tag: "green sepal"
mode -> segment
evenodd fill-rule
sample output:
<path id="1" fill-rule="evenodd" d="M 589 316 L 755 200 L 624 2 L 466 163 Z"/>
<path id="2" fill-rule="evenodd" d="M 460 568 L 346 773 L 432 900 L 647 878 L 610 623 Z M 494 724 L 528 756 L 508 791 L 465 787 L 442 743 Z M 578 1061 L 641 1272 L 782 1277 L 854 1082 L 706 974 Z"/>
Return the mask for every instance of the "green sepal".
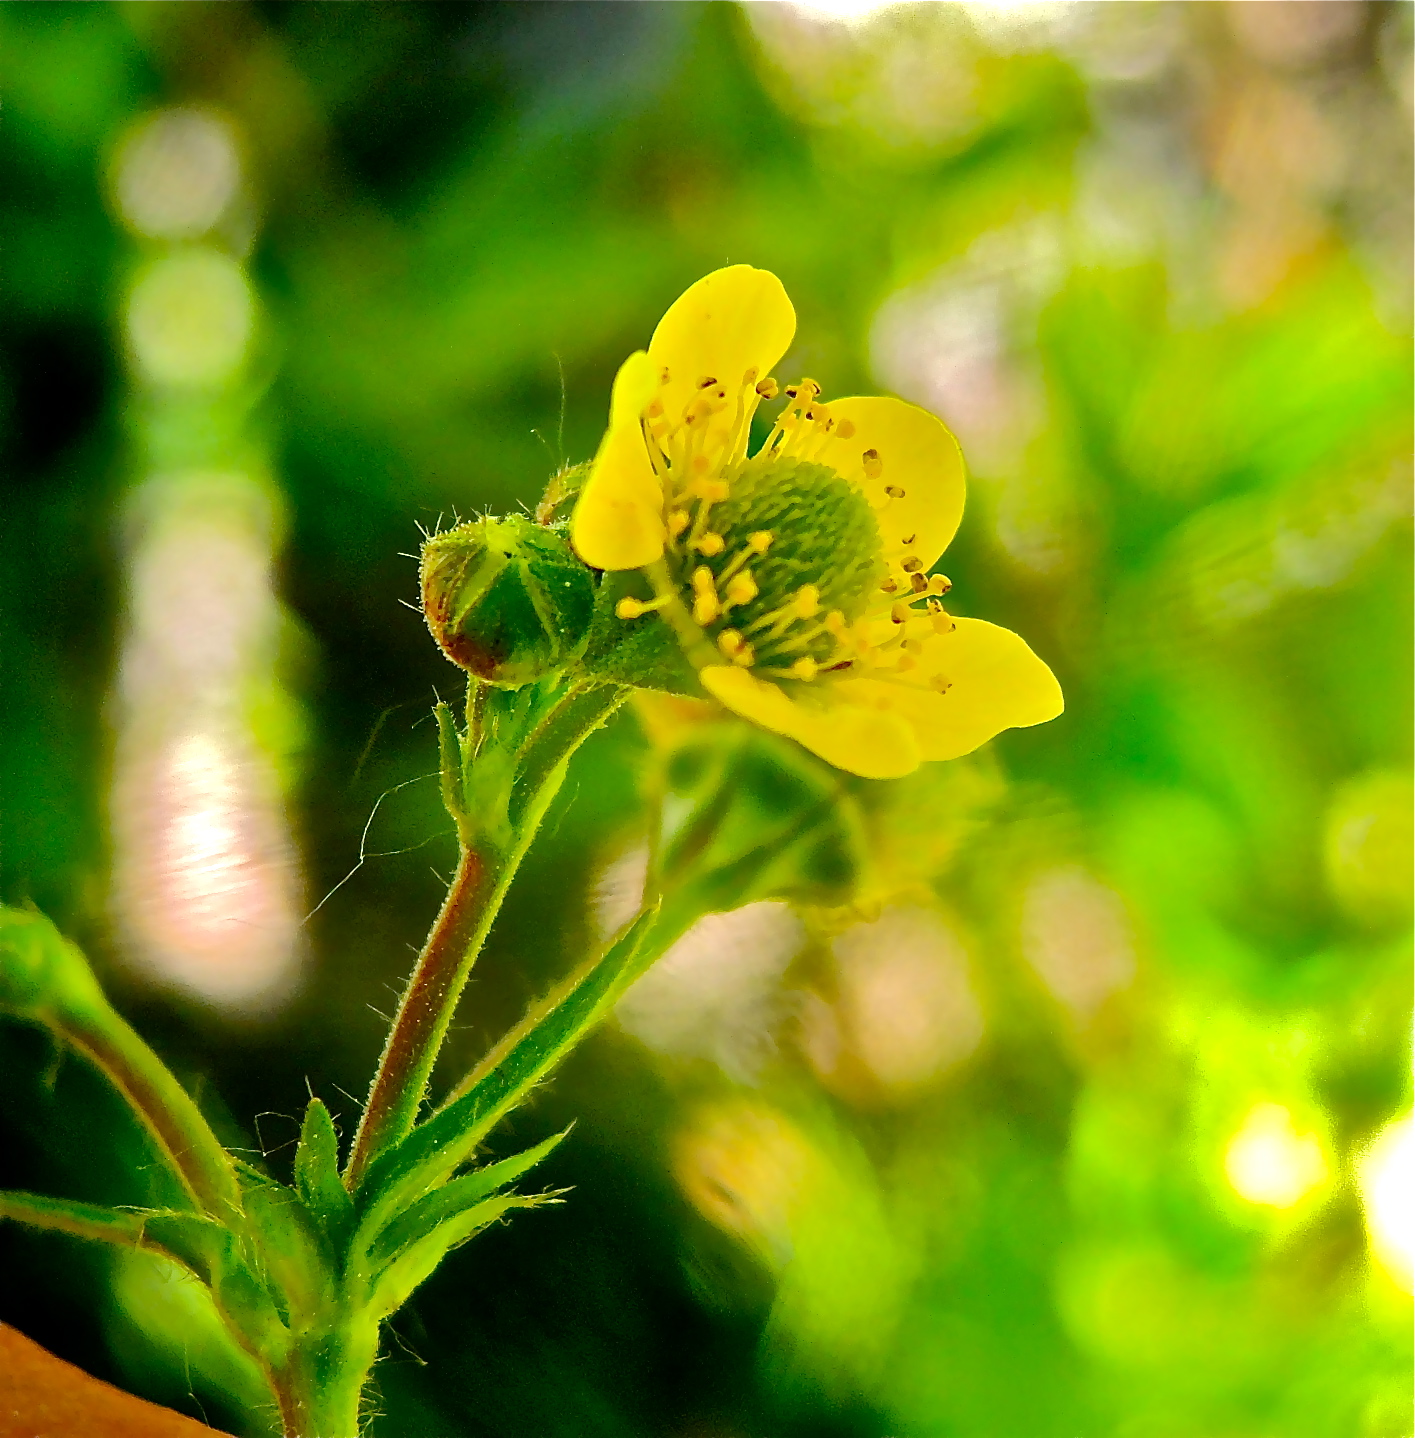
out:
<path id="1" fill-rule="evenodd" d="M 403 1250 L 423 1241 L 443 1224 L 482 1202 L 514 1181 L 549 1154 L 568 1133 L 568 1129 L 527 1150 L 454 1179 L 429 1193 L 394 1218 L 372 1238 L 368 1248 L 368 1264 L 375 1271 L 397 1258 Z"/>
<path id="2" fill-rule="evenodd" d="M 619 997 L 657 952 L 649 942 L 657 915 L 657 908 L 643 912 L 600 958 L 574 976 L 486 1060 L 468 1089 L 413 1130 L 408 1136 L 373 1163 L 356 1197 L 364 1225 L 375 1232 L 447 1179 L 470 1157 L 493 1126 L 527 1097 Z"/>
<path id="3" fill-rule="evenodd" d="M 328 1109 L 320 1099 L 312 1098 L 307 1106 L 294 1163 L 296 1189 L 305 1208 L 328 1241 L 333 1252 L 340 1253 L 348 1235 L 353 1214 L 353 1202 L 340 1177 L 337 1132 Z"/>
<path id="4" fill-rule="evenodd" d="M 654 611 L 628 621 L 617 614 L 618 601 L 627 597 L 645 601 L 653 598 L 648 580 L 638 571 L 605 572 L 596 591 L 595 607 L 581 668 L 600 681 L 700 698 L 707 696 L 672 629 Z"/>

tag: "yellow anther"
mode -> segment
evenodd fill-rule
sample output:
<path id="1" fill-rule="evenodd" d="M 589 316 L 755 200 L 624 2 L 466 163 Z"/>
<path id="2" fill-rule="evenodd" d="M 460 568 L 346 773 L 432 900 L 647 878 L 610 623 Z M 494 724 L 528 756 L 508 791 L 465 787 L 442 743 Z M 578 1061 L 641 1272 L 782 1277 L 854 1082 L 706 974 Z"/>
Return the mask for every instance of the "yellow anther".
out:
<path id="1" fill-rule="evenodd" d="M 842 440 L 848 440 L 854 437 L 856 433 L 856 428 L 852 421 L 845 419 L 838 422 L 836 430 L 836 437 Z"/>
<path id="2" fill-rule="evenodd" d="M 721 535 L 713 532 L 706 532 L 693 542 L 693 548 L 705 556 L 711 557 L 721 553 L 725 546 L 725 541 Z"/>
<path id="3" fill-rule="evenodd" d="M 934 675 L 929 682 L 929 686 L 935 691 L 941 694 L 946 693 L 952 686 L 951 681 L 941 675 Z"/>
<path id="4" fill-rule="evenodd" d="M 882 474 L 883 466 L 877 449 L 872 448 L 863 452 L 862 461 L 866 477 L 873 479 L 879 478 Z"/>
<path id="5" fill-rule="evenodd" d="M 689 493 L 694 496 L 710 503 L 720 502 L 728 497 L 729 489 L 727 482 L 720 480 L 712 480 L 697 478 L 692 481 L 689 486 Z"/>
<path id="6" fill-rule="evenodd" d="M 897 672 L 908 672 L 918 667 L 918 662 L 916 658 L 909 654 L 905 653 L 900 656 L 895 666 Z"/>
<path id="7" fill-rule="evenodd" d="M 932 616 L 932 626 L 935 633 L 945 635 L 953 632 L 956 626 L 951 617 L 945 612 L 941 610 Z"/>
<path id="8" fill-rule="evenodd" d="M 901 567 L 905 573 L 912 574 L 922 570 L 923 566 L 923 561 L 916 556 L 912 555 L 901 561 Z"/>
<path id="9" fill-rule="evenodd" d="M 799 617 L 805 619 L 812 618 L 819 612 L 820 598 L 818 587 L 811 584 L 806 584 L 799 589 L 795 597 L 796 612 Z"/>
<path id="10" fill-rule="evenodd" d="M 885 492 L 890 498 L 901 499 L 906 496 L 906 492 L 902 487 L 895 485 L 886 485 Z"/>
<path id="11" fill-rule="evenodd" d="M 929 592 L 929 586 L 928 582 L 922 574 L 914 571 L 910 576 L 912 588 L 915 594 L 923 594 Z"/>
<path id="12" fill-rule="evenodd" d="M 715 579 L 712 571 L 707 565 L 699 565 L 694 570 L 691 576 L 691 581 L 695 592 L 716 594 Z"/>
<path id="13" fill-rule="evenodd" d="M 751 645 L 747 643 L 740 632 L 734 629 L 724 629 L 717 637 L 717 643 L 720 650 L 725 657 L 737 663 L 743 663 L 748 666 L 754 662 L 754 652 Z"/>
<path id="14" fill-rule="evenodd" d="M 759 589 L 751 574 L 744 570 L 737 574 L 729 581 L 726 592 L 727 602 L 732 605 L 744 605 L 759 595 Z"/>
<path id="15" fill-rule="evenodd" d="M 770 547 L 774 539 L 773 534 L 769 531 L 755 531 L 748 536 L 748 544 L 755 553 L 764 554 Z"/>
<path id="16" fill-rule="evenodd" d="M 664 408 L 661 400 L 655 397 L 649 404 L 644 412 L 646 417 L 650 420 L 660 418 L 664 412 Z"/>
<path id="17" fill-rule="evenodd" d="M 916 532 L 909 535 L 903 536 L 900 541 L 903 546 L 908 547 L 913 545 L 917 538 Z"/>
<path id="18" fill-rule="evenodd" d="M 900 602 L 891 606 L 890 615 L 892 622 L 897 625 L 905 624 L 909 618 L 913 617 L 912 612 L 906 603 Z"/>
<path id="19" fill-rule="evenodd" d="M 887 577 L 880 586 L 882 592 L 886 594 L 893 594 L 897 592 L 899 587 L 898 581 L 891 577 Z"/>
<path id="20" fill-rule="evenodd" d="M 930 593 L 936 595 L 943 595 L 951 591 L 952 581 L 945 576 L 938 574 L 929 577 L 928 588 Z"/>
<path id="21" fill-rule="evenodd" d="M 670 536 L 676 538 L 687 528 L 691 521 L 689 513 L 683 510 L 674 510 L 669 513 L 667 520 L 667 525 Z"/>
<path id="22" fill-rule="evenodd" d="M 752 667 L 755 662 L 755 652 L 753 647 L 750 643 L 745 643 L 732 657 L 732 663 L 742 667 Z"/>
<path id="23" fill-rule="evenodd" d="M 701 390 L 709 388 L 717 385 L 718 381 L 716 377 L 710 376 L 705 376 L 698 379 L 696 387 Z"/>
<path id="24" fill-rule="evenodd" d="M 701 475 L 706 473 L 711 466 L 711 461 L 706 455 L 695 455 L 692 461 L 692 468 L 695 474 Z"/>
<path id="25" fill-rule="evenodd" d="M 721 616 L 721 606 L 716 594 L 699 591 L 695 597 L 692 612 L 694 621 L 701 626 L 710 625 Z"/>
<path id="26" fill-rule="evenodd" d="M 616 605 L 616 615 L 623 620 L 637 619 L 647 612 L 647 608 L 643 602 L 632 597 L 627 596 L 620 599 Z"/>
<path id="27" fill-rule="evenodd" d="M 747 387 L 754 386 L 757 382 L 759 371 L 755 366 L 745 371 L 741 382 L 742 387 Z"/>
<path id="28" fill-rule="evenodd" d="M 791 671 L 794 677 L 803 681 L 811 681 L 816 677 L 818 670 L 818 664 L 814 659 L 808 656 L 803 656 L 791 666 Z"/>
<path id="29" fill-rule="evenodd" d="M 822 392 L 821 387 L 817 382 L 810 378 L 802 378 L 798 387 L 801 391 L 810 391 L 809 397 L 813 398 Z"/>
<path id="30" fill-rule="evenodd" d="M 775 379 L 770 377 L 756 382 L 755 389 L 757 394 L 767 400 L 774 399 L 778 393 L 778 385 Z"/>
<path id="31" fill-rule="evenodd" d="M 666 366 L 661 369 L 660 380 L 660 384 L 664 386 L 669 385 L 671 377 L 669 369 Z"/>
<path id="32" fill-rule="evenodd" d="M 838 610 L 832 610 L 826 614 L 824 621 L 825 627 L 830 633 L 839 638 L 844 638 L 849 629 L 842 611 Z"/>

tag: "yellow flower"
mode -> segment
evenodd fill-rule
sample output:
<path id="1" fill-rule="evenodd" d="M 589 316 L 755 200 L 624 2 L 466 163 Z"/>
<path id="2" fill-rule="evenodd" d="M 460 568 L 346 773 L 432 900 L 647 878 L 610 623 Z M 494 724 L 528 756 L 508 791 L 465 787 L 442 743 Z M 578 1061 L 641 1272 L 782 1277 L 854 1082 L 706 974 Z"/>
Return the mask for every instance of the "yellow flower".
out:
<path id="1" fill-rule="evenodd" d="M 586 563 L 603 570 L 642 570 L 650 597 L 621 599 L 617 613 L 626 624 L 665 621 L 673 628 L 704 689 L 732 711 L 792 739 L 843 770 L 876 779 L 908 774 L 923 761 L 958 758 L 1007 728 L 1039 724 L 1060 714 L 1064 702 L 1054 675 L 1017 634 L 982 621 L 949 616 L 942 605 L 950 581 L 930 572 L 961 522 L 965 488 L 963 460 L 953 436 L 935 416 L 892 397 L 856 397 L 825 403 L 812 379 L 784 389 L 788 403 L 755 456 L 746 452 L 757 405 L 780 392 L 770 373 L 795 336 L 795 312 L 777 277 L 739 264 L 710 274 L 689 288 L 662 318 L 648 347 L 623 363 L 613 387 L 610 421 L 571 522 L 572 544 Z"/>

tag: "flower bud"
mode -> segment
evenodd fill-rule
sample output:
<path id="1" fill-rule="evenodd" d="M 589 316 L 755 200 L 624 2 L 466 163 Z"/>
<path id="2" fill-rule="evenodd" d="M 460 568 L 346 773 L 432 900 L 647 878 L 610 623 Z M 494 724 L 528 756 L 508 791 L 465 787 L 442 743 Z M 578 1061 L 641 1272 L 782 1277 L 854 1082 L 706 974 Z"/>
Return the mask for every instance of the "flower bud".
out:
<path id="1" fill-rule="evenodd" d="M 484 680 L 507 687 L 525 686 L 574 661 L 583 649 L 595 600 L 592 572 L 575 556 L 567 540 L 554 528 L 538 525 L 522 516 L 473 520 L 430 538 L 422 548 L 421 585 L 424 613 L 433 636 L 450 661 Z"/>

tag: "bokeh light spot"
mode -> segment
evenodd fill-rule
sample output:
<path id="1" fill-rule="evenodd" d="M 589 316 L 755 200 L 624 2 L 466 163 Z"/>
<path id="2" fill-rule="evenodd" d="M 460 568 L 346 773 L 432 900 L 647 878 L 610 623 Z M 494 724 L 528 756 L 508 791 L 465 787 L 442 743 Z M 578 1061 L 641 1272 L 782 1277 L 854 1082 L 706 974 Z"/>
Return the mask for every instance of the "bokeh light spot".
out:
<path id="1" fill-rule="evenodd" d="M 1329 1171 L 1321 1142 L 1315 1132 L 1298 1133 L 1290 1110 L 1274 1102 L 1255 1105 L 1227 1145 L 1224 1160 L 1225 1173 L 1235 1193 L 1248 1202 L 1280 1209 L 1292 1208 L 1327 1181 Z"/>
<path id="2" fill-rule="evenodd" d="M 195 239 L 215 227 L 231 205 L 240 185 L 241 169 L 235 138 L 229 126 L 217 116 L 202 110 L 182 107 L 163 110 L 138 123 L 121 145 L 117 160 L 115 186 L 119 210 L 126 223 L 141 236 L 163 239 Z"/>
<path id="3" fill-rule="evenodd" d="M 126 332 L 135 362 L 146 379 L 165 388 L 200 388 L 218 385 L 231 378 L 245 359 L 253 325 L 254 305 L 250 285 L 237 262 L 215 249 L 196 248 L 172 253 L 150 263 L 135 282 L 127 305 Z"/>
<path id="4" fill-rule="evenodd" d="M 1415 1122 L 1409 1116 L 1385 1126 L 1357 1161 L 1357 1174 L 1371 1250 L 1378 1263 L 1407 1292 L 1415 1292 Z"/>

